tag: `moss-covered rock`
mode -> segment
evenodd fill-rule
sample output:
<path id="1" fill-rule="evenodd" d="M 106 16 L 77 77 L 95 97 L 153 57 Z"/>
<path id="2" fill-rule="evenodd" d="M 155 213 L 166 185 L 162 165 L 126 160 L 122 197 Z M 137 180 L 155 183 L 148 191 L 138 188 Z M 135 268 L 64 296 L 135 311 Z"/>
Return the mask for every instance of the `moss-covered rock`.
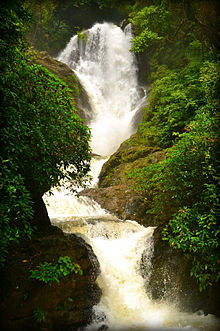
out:
<path id="1" fill-rule="evenodd" d="M 96 278 L 99 272 L 99 264 L 90 246 L 82 239 L 74 235 L 64 235 L 60 229 L 51 226 L 50 230 L 43 234 L 38 232 L 30 241 L 24 241 L 10 253 L 2 279 L 1 305 L 2 321 L 2 326 L 1 330 L 62 330 L 76 330 L 81 326 L 85 326 L 91 318 L 92 311 L 92 307 L 99 302 L 101 292 L 95 283 Z M 46 261 L 56 264 L 60 256 L 69 256 L 72 262 L 79 264 L 83 271 L 83 275 L 71 274 L 61 279 L 59 283 L 46 284 L 39 280 L 34 279 L 30 279 L 30 269 L 36 269 L 36 266 Z"/>
<path id="2" fill-rule="evenodd" d="M 159 148 L 133 144 L 131 138 L 122 144 L 117 152 L 112 155 L 104 165 L 99 176 L 99 187 L 82 191 L 80 194 L 90 196 L 95 200 L 105 209 L 116 215 L 118 217 L 122 219 L 131 219 L 137 221 L 141 224 L 148 225 L 154 225 L 152 215 L 148 213 L 148 205 L 146 202 L 146 198 L 139 193 L 135 192 L 134 188 L 135 182 L 128 176 L 129 172 L 135 168 L 141 168 L 152 162 L 159 162 L 164 157 L 165 153 Z"/>
<path id="3" fill-rule="evenodd" d="M 32 62 L 43 66 L 58 77 L 67 84 L 71 91 L 71 94 L 78 110 L 80 116 L 88 122 L 92 118 L 92 113 L 90 105 L 88 96 L 84 88 L 81 84 L 79 80 L 71 69 L 65 64 L 57 60 L 52 57 L 45 51 L 38 51 L 34 48 L 30 48 L 28 54 Z"/>
<path id="4" fill-rule="evenodd" d="M 128 178 L 127 175 L 129 171 L 136 167 L 142 167 L 146 166 L 150 162 L 154 162 L 161 159 L 162 153 L 160 149 L 155 147 L 149 147 L 141 145 L 139 146 L 129 146 L 128 141 L 120 146 L 119 150 L 110 157 L 108 161 L 104 164 L 99 177 L 99 187 L 106 187 L 114 185 L 124 184 L 128 184 Z M 129 182 L 131 185 L 131 180 Z"/>

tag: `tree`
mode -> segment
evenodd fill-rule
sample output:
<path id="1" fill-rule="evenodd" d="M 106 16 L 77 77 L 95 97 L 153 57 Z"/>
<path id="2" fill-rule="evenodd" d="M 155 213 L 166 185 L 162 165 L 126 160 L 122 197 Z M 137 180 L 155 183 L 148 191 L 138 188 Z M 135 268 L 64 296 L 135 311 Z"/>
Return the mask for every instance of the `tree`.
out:
<path id="1" fill-rule="evenodd" d="M 73 105 L 69 90 L 67 86 L 44 68 L 36 64 L 32 64 L 25 53 L 25 46 L 24 33 L 26 29 L 26 24 L 30 22 L 31 17 L 20 0 L 6 3 L 8 4 L 1 8 L 0 17 L 1 38 L 0 43 L 1 61 L 0 66 L 2 74 L 0 80 L 0 91 L 2 99 L 2 110 L 0 119 L 1 127 L 1 133 L 0 140 L 2 149 L 1 160 L 1 215 L 0 236 L 3 253 L 7 253 L 7 247 L 9 243 L 15 241 L 24 236 L 30 236 L 32 231 L 30 225 L 33 214 L 33 200 L 37 199 L 53 186 L 59 185 L 60 180 L 66 178 L 74 185 L 80 185 L 88 172 L 90 167 L 89 129 L 84 125 Z M 2 262 L 4 262 L 5 254 L 3 254 Z"/>

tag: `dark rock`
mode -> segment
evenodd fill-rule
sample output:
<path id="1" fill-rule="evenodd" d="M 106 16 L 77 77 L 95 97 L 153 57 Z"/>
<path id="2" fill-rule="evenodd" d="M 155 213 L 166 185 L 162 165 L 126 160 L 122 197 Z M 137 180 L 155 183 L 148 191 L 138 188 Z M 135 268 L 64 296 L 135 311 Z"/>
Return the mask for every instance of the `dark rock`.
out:
<path id="1" fill-rule="evenodd" d="M 5 270 L 2 275 L 1 311 L 2 317 L 2 330 L 77 330 L 79 327 L 84 326 L 90 321 L 92 314 L 92 307 L 100 301 L 101 291 L 95 283 L 96 278 L 99 273 L 99 264 L 90 246 L 82 239 L 74 235 L 64 235 L 60 229 L 51 226 L 50 232 L 45 234 L 39 233 L 31 240 L 27 241 L 23 241 L 19 247 L 15 246 L 13 251 L 9 255 Z M 30 270 L 35 269 L 37 265 L 46 261 L 53 263 L 57 263 L 59 256 L 69 256 L 72 262 L 80 265 L 83 271 L 83 276 L 72 274 L 60 280 L 60 284 L 54 282 L 51 286 L 35 279 L 30 279 Z"/>
<path id="2" fill-rule="evenodd" d="M 219 316 L 220 312 L 217 295 L 215 294 L 220 292 L 219 284 L 214 285 L 210 288 L 204 291 L 200 292 L 196 279 L 190 276 L 190 271 L 192 266 L 191 262 L 181 251 L 172 249 L 168 243 L 162 240 L 161 228 L 159 226 L 154 233 L 154 251 L 152 259 L 152 270 L 149 281 L 146 285 L 146 291 L 151 294 L 153 299 L 158 301 L 167 302 L 177 306 L 183 311 L 195 312 L 201 310 L 206 314 L 211 313 Z M 141 268 L 143 277 L 148 278 L 147 271 L 144 270 L 144 263 L 142 263 Z"/>
<path id="3" fill-rule="evenodd" d="M 79 112 L 79 114 L 84 120 L 85 118 L 85 123 L 87 124 L 92 120 L 92 116 L 93 112 L 91 108 L 88 95 L 86 91 L 82 85 L 81 84 L 79 80 L 78 79 L 77 85 L 78 83 L 79 92 L 77 96 L 75 96 L 76 104 L 76 106 Z"/>
<path id="4" fill-rule="evenodd" d="M 135 191 L 132 186 L 136 183 L 126 175 L 133 169 L 143 167 L 153 162 L 157 162 L 164 158 L 164 152 L 157 147 L 137 146 L 131 145 L 128 140 L 120 146 L 117 152 L 113 154 L 103 166 L 99 178 L 99 187 L 82 191 L 81 190 L 80 195 L 86 195 L 98 202 L 102 207 L 123 220 L 128 219 L 134 220 L 147 226 L 154 225 L 153 216 L 147 212 L 149 208 L 143 196 Z"/>
<path id="5" fill-rule="evenodd" d="M 102 325 L 98 330 L 98 331 L 102 331 L 109 330 L 109 327 L 105 325 Z"/>

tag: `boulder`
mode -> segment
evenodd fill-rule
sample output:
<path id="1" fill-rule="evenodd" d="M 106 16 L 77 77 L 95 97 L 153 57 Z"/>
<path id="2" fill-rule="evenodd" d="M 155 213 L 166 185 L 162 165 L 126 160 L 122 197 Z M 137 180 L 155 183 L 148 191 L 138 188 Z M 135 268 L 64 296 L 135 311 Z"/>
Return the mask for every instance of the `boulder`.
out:
<path id="1" fill-rule="evenodd" d="M 123 220 L 129 219 L 134 220 L 142 224 L 152 224 L 152 216 L 147 213 L 147 208 L 143 201 L 142 197 L 135 195 L 127 185 L 116 185 L 103 188 L 94 188 L 85 190 L 80 192 L 80 195 L 88 196 L 96 201 L 100 204 L 102 208 L 117 216 L 119 218 Z"/>
<path id="2" fill-rule="evenodd" d="M 99 264 L 91 248 L 83 239 L 73 235 L 65 235 L 60 229 L 51 226 L 51 229 L 44 234 L 37 232 L 31 240 L 22 241 L 19 246 L 14 246 L 14 250 L 11 250 L 6 266 L 2 275 L 1 312 L 2 330 L 61 330 L 77 330 L 79 327 L 84 326 L 91 320 L 92 312 L 92 307 L 100 301 L 101 291 L 96 284 L 95 281 L 99 273 Z M 55 282 L 50 285 L 39 280 L 30 278 L 30 270 L 36 269 L 36 266 L 47 261 L 56 264 L 60 256 L 69 256 L 72 262 L 79 264 L 83 271 L 83 275 L 75 274 L 71 274 L 61 279 L 59 284 Z"/>
<path id="3" fill-rule="evenodd" d="M 149 147 L 141 145 L 140 146 L 130 145 L 128 140 L 122 144 L 117 152 L 113 154 L 103 166 L 99 176 L 99 187 L 85 190 L 80 192 L 80 195 L 88 196 L 98 202 L 102 207 L 123 220 L 128 219 L 134 220 L 146 226 L 156 225 L 153 221 L 153 215 L 148 212 L 149 207 L 146 201 L 145 197 L 135 190 L 134 189 L 134 183 L 132 179 L 127 176 L 129 172 L 134 169 L 143 167 L 150 163 L 160 161 L 164 156 L 164 152 L 156 147 Z"/>

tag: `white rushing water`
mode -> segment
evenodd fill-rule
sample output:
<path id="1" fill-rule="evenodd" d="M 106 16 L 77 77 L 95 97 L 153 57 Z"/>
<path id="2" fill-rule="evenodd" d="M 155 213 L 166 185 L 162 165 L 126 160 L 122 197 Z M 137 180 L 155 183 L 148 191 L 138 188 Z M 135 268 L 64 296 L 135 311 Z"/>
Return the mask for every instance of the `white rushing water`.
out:
<path id="1" fill-rule="evenodd" d="M 113 24 L 105 23 L 103 24 L 96 24 L 90 29 L 85 32 L 86 42 L 76 36 L 73 37 L 58 57 L 58 60 L 63 62 L 73 69 L 79 79 L 87 92 L 92 110 L 92 121 L 88 124 L 91 129 L 92 135 L 91 147 L 94 153 L 102 155 L 109 155 L 116 151 L 120 144 L 132 134 L 136 129 L 134 123 L 135 116 L 146 100 L 145 91 L 138 86 L 137 77 L 137 68 L 134 55 L 129 50 L 131 46 L 130 40 L 131 38 L 131 27 L 128 25 L 124 32 L 117 26 Z"/>
<path id="2" fill-rule="evenodd" d="M 96 202 L 85 196 L 77 197 L 63 184 L 62 188 L 53 190 L 53 194 L 44 196 L 51 222 L 67 233 L 75 233 L 83 237 L 92 247 L 99 261 L 101 272 L 97 280 L 102 292 L 101 302 L 93 308 L 94 316 L 92 323 L 85 328 L 86 331 L 111 330 L 132 331 L 157 330 L 197 330 L 212 331 L 217 330 L 217 323 L 214 317 L 180 312 L 175 307 L 165 303 L 156 303 L 152 301 L 150 293 L 146 293 L 145 285 L 150 276 L 151 270 L 151 259 L 153 252 L 153 242 L 152 237 L 154 228 L 150 227 L 146 228 L 131 220 L 122 221 L 102 209 Z M 91 186 L 96 186 L 101 168 L 107 157 L 117 149 L 121 142 L 130 136 L 135 130 L 134 119 L 139 109 L 146 99 L 140 92 L 137 81 L 137 70 L 134 56 L 129 52 L 131 32 L 129 26 L 124 32 L 118 27 L 112 24 L 105 23 L 103 24 L 96 24 L 86 32 L 87 41 L 80 40 L 75 35 L 70 41 L 58 59 L 66 64 L 74 70 L 88 94 L 92 111 L 90 126 L 92 130 L 92 140 L 91 145 L 94 153 L 102 155 L 93 159 L 91 174 L 93 178 Z M 147 273 L 146 279 L 142 278 L 140 270 L 140 261 L 144 252 L 145 269 Z"/>

